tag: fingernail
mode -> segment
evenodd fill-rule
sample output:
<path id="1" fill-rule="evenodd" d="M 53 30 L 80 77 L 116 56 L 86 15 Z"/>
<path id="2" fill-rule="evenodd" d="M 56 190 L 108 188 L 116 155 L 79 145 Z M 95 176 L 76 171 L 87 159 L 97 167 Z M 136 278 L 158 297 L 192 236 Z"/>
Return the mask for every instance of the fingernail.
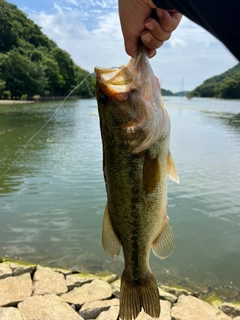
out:
<path id="1" fill-rule="evenodd" d="M 155 52 L 149 54 L 149 58 L 153 58 L 156 54 L 156 50 Z"/>
<path id="2" fill-rule="evenodd" d="M 161 8 L 157 8 L 156 11 L 157 16 L 160 18 L 161 18 L 163 14 L 163 10 Z"/>
<path id="3" fill-rule="evenodd" d="M 145 24 L 145 27 L 149 30 L 153 30 L 154 27 L 152 22 L 149 22 Z"/>
<path id="4" fill-rule="evenodd" d="M 147 33 L 141 37 L 144 42 L 150 42 L 152 39 L 152 35 L 149 33 Z"/>

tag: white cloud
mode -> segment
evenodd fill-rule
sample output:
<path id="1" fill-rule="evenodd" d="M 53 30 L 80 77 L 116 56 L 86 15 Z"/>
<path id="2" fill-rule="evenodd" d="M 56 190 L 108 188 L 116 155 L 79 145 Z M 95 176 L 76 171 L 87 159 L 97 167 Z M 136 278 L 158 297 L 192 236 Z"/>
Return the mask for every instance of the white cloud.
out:
<path id="1" fill-rule="evenodd" d="M 78 2 L 75 0 L 67 0 L 67 2 L 76 6 L 78 6 Z"/>
<path id="2" fill-rule="evenodd" d="M 107 67 L 118 66 L 127 63 L 129 59 L 124 50 L 123 42 L 116 4 L 116 0 L 99 0 L 95 1 L 91 0 L 81 0 L 81 8 L 72 7 L 72 10 L 66 10 L 55 3 L 55 14 L 48 14 L 43 12 L 30 15 L 33 20 L 42 27 L 42 31 L 46 34 L 58 44 L 58 46 L 70 53 L 74 61 L 82 67 L 92 72 L 95 66 Z M 180 90 L 183 77 L 184 79 L 184 90 L 191 90 L 208 78 L 225 71 L 237 63 L 236 59 L 225 49 L 223 45 L 210 34 L 184 17 L 178 28 L 174 31 L 170 40 L 166 42 L 158 52 L 157 56 L 151 59 L 154 72 L 162 82 L 162 87 L 169 89 L 175 92 Z M 92 7 L 88 11 L 85 5 Z M 68 0 L 68 3 L 75 2 L 75 0 Z M 109 6 L 112 10 L 106 10 Z"/>

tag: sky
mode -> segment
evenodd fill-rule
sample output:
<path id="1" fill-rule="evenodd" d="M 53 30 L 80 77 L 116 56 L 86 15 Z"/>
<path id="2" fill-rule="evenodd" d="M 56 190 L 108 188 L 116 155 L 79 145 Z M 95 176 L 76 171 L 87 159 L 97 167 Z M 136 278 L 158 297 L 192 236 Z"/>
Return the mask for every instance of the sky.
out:
<path id="1" fill-rule="evenodd" d="M 118 16 L 118 9 L 117 0 L 11 0 L 7 2 L 17 5 L 19 9 L 25 12 L 27 16 L 42 28 L 42 32 L 46 34 L 49 38 L 56 42 L 60 48 L 65 50 L 69 53 L 76 64 L 92 73 L 95 66 L 106 67 L 114 67 L 129 63 L 129 57 L 125 52 L 122 34 Z M 211 34 L 184 17 L 177 29 L 173 32 L 171 37 L 158 51 L 157 55 L 151 59 L 151 64 L 155 74 L 160 80 L 162 88 L 177 92 L 183 90 L 192 90 L 208 78 L 223 72 L 239 63 L 226 48 L 215 38 Z"/>

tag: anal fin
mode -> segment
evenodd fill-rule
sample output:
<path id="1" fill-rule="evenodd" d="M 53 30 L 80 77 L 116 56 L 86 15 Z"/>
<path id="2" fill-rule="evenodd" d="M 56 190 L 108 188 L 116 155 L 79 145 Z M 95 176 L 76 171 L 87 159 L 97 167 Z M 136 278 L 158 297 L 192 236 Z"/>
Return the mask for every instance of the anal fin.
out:
<path id="1" fill-rule="evenodd" d="M 173 234 L 171 226 L 169 224 L 167 218 L 164 223 L 164 225 L 160 232 L 158 236 L 155 240 L 152 245 L 152 249 L 154 254 L 155 255 L 161 259 L 168 258 L 166 257 L 170 256 L 174 249 L 175 248 Z"/>
<path id="2" fill-rule="evenodd" d="M 114 258 L 118 256 L 120 251 L 121 245 L 121 244 L 113 229 L 109 214 L 108 206 L 107 204 L 105 210 L 104 215 L 102 229 L 102 244 L 104 249 L 110 256 Z"/>

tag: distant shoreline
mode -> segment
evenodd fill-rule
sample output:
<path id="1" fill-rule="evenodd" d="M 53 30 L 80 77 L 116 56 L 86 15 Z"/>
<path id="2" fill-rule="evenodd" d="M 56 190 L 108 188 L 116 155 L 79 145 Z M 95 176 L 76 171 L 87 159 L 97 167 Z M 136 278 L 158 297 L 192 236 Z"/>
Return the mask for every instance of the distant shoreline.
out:
<path id="1" fill-rule="evenodd" d="M 18 100 L 0 100 L 0 105 L 4 105 L 8 104 L 12 105 L 10 104 L 23 104 L 34 103 L 34 101 Z"/>

